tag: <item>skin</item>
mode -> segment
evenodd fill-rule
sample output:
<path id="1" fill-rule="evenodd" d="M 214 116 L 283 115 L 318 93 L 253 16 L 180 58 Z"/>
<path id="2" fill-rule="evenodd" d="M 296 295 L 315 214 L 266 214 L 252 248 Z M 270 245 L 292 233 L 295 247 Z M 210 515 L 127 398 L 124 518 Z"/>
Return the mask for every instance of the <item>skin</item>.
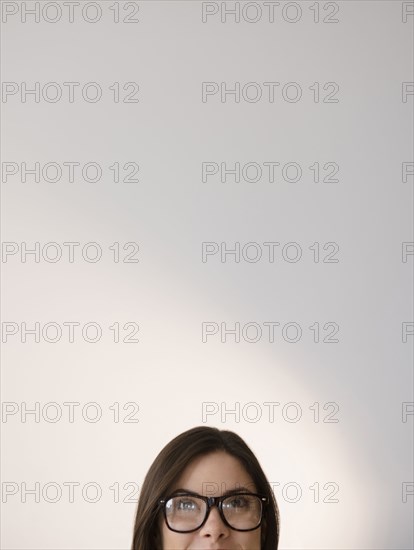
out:
<path id="1" fill-rule="evenodd" d="M 225 452 L 220 451 L 199 457 L 189 464 L 171 491 L 180 490 L 190 491 L 206 496 L 221 496 L 224 492 L 244 487 L 250 492 L 258 492 L 251 478 L 238 460 Z M 161 524 L 162 550 L 261 550 L 261 527 L 253 531 L 245 532 L 235 531 L 224 524 L 218 512 L 217 507 L 213 506 L 206 522 L 201 528 L 192 533 L 177 533 L 169 530 L 163 518 Z"/>

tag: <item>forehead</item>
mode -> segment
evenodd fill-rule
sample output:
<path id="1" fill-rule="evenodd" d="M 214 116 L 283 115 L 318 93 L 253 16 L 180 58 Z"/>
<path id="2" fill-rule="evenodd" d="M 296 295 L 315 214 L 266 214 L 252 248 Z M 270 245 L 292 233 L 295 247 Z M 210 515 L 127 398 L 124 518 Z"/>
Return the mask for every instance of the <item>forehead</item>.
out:
<path id="1" fill-rule="evenodd" d="M 195 492 L 207 496 L 217 496 L 229 491 L 244 488 L 251 492 L 256 492 L 256 488 L 252 479 L 240 461 L 236 458 L 223 451 L 219 451 L 198 457 L 191 462 L 185 469 L 175 484 L 172 490 L 183 489 Z"/>

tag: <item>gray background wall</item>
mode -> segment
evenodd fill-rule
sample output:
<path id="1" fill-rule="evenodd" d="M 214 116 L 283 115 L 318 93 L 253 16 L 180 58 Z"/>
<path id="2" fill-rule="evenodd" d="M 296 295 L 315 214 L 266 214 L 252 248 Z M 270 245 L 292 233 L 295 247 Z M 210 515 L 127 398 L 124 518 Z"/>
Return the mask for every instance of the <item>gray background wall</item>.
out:
<path id="1" fill-rule="evenodd" d="M 256 452 L 273 487 L 282 513 L 282 549 L 410 549 L 413 543 L 412 366 L 413 321 L 411 283 L 413 259 L 412 224 L 413 2 L 386 1 L 288 2 L 205 2 L 176 0 L 127 2 L 2 2 L 2 242 L 2 341 L 2 548 L 13 549 L 127 549 L 130 545 L 136 500 L 147 469 L 160 449 L 175 435 L 197 424 L 236 430 Z M 240 178 L 225 172 L 240 162 Z"/>

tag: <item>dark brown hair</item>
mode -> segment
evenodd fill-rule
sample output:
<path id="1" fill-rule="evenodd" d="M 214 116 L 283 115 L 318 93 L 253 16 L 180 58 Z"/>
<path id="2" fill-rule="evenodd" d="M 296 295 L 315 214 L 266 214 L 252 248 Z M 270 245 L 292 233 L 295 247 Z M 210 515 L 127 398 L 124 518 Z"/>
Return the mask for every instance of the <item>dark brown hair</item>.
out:
<path id="1" fill-rule="evenodd" d="M 161 537 L 159 522 L 161 510 L 159 500 L 169 495 L 174 484 L 188 465 L 197 457 L 217 451 L 223 451 L 238 459 L 252 479 L 256 487 L 258 493 L 268 497 L 269 502 L 265 509 L 262 527 L 262 550 L 277 550 L 279 537 L 279 512 L 275 498 L 264 473 L 256 457 L 240 436 L 233 432 L 205 426 L 199 426 L 191 429 L 177 436 L 164 447 L 153 462 L 146 476 L 141 489 L 136 515 L 133 538 L 132 550 L 162 550 Z"/>

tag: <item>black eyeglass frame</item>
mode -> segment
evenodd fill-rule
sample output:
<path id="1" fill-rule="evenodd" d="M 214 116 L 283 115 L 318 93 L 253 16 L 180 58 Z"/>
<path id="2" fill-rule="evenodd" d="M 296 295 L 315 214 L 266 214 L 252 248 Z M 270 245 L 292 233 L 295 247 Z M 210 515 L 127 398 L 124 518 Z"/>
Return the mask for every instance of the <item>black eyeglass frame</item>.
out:
<path id="1" fill-rule="evenodd" d="M 209 516 L 212 507 L 216 505 L 221 518 L 224 524 L 233 530 L 243 532 L 253 531 L 259 528 L 263 522 L 264 506 L 268 504 L 269 498 L 261 494 L 245 492 L 236 492 L 216 497 L 208 497 L 190 492 L 181 492 L 179 493 L 175 493 L 165 498 L 159 500 L 159 504 L 162 505 L 163 513 L 166 525 L 171 531 L 179 533 L 189 533 L 194 532 L 201 528 L 206 522 Z M 177 530 L 172 528 L 168 522 L 166 509 L 166 505 L 169 500 L 175 497 L 179 497 L 182 496 L 189 496 L 196 497 L 204 501 L 207 506 L 205 517 L 201 524 L 196 528 L 189 530 Z M 229 524 L 224 515 L 222 508 L 223 501 L 234 496 L 254 496 L 259 498 L 261 503 L 261 512 L 260 521 L 257 526 L 247 529 L 238 529 Z"/>

